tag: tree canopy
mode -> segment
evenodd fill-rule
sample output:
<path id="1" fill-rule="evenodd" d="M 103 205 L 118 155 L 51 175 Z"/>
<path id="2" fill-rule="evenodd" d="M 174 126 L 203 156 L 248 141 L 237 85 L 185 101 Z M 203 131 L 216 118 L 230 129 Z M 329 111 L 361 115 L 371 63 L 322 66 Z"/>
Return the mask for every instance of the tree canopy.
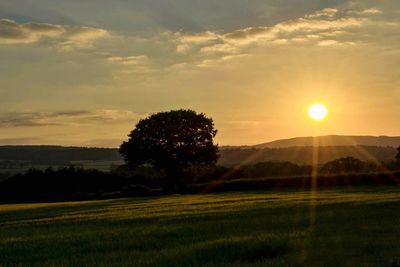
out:
<path id="1" fill-rule="evenodd" d="M 352 157 L 343 157 L 345 158 L 340 158 L 333 161 L 328 162 L 322 166 L 321 171 L 324 174 L 335 174 L 348 173 L 367 172 L 372 171 L 377 169 L 377 166 L 373 163 L 368 162 L 364 162 L 356 158 Z"/>
<path id="2" fill-rule="evenodd" d="M 396 156 L 396 160 L 397 158 L 400 162 L 400 146 L 396 149 L 398 150 L 398 154 Z"/>
<path id="3" fill-rule="evenodd" d="M 148 164 L 164 172 L 166 177 L 166 187 L 172 190 L 175 190 L 184 184 L 183 171 L 187 168 L 203 165 L 214 165 L 218 158 L 218 148 L 214 143 L 214 138 L 217 132 L 214 128 L 213 120 L 202 113 L 199 114 L 192 110 L 181 110 L 183 109 L 166 112 L 159 112 L 139 121 L 136 126 L 129 135 L 129 141 L 123 142 L 120 148 L 120 152 L 123 156 L 129 168 L 133 169 L 141 165 Z"/>

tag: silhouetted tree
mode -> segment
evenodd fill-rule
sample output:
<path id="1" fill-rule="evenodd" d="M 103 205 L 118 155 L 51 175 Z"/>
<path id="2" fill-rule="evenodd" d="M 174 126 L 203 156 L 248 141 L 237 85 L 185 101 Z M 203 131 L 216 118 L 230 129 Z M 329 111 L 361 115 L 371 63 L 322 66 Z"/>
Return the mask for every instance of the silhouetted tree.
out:
<path id="1" fill-rule="evenodd" d="M 398 152 L 396 156 L 396 158 L 399 162 L 400 160 L 400 146 L 397 148 Z"/>
<path id="2" fill-rule="evenodd" d="M 129 134 L 129 140 L 123 143 L 120 147 L 120 152 L 131 170 L 141 165 L 148 164 L 153 166 L 157 169 L 165 174 L 165 182 L 164 189 L 168 191 L 178 191 L 183 189 L 187 182 L 184 176 L 185 170 L 197 166 L 215 165 L 218 158 L 218 147 L 213 143 L 213 139 L 218 131 L 214 129 L 213 119 L 206 117 L 204 113 L 199 114 L 191 110 L 172 110 L 174 111 L 156 113 L 145 119 L 140 120 L 133 131 Z"/>

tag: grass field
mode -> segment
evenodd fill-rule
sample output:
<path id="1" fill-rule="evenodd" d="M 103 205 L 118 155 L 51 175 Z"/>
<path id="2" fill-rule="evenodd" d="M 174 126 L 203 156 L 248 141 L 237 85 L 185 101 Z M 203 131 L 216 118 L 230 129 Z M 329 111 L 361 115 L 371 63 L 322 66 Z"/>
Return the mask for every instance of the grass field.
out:
<path id="1" fill-rule="evenodd" d="M 378 188 L 364 187 L 365 188 L 325 190 L 312 194 L 306 191 L 274 191 L 178 196 L 44 204 L 24 204 L 0 205 L 0 266 L 280 266 L 400 266 L 400 187 L 382 187 Z"/>

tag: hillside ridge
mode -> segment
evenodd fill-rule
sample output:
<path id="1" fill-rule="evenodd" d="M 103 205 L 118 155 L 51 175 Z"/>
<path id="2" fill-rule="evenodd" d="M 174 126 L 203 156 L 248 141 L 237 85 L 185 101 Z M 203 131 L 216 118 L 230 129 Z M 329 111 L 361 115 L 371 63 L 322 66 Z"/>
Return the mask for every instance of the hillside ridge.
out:
<path id="1" fill-rule="evenodd" d="M 267 148 L 280 148 L 295 147 L 320 146 L 373 146 L 382 147 L 396 147 L 400 146 L 400 136 L 383 136 L 361 135 L 325 135 L 321 136 L 315 136 L 297 137 L 285 139 L 279 139 L 264 143 L 254 145 L 232 146 L 222 146 L 221 149 L 234 149 L 243 148 L 241 149 L 252 148 L 260 149 Z"/>

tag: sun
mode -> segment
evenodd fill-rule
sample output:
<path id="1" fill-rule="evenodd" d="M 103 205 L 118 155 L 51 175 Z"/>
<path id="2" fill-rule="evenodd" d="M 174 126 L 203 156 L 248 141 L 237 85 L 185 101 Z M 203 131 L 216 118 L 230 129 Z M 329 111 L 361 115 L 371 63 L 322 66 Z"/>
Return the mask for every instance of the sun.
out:
<path id="1" fill-rule="evenodd" d="M 312 105 L 311 105 L 308 110 L 308 114 L 312 120 L 320 121 L 324 119 L 327 116 L 328 112 L 326 106 L 320 103 L 316 103 Z"/>

